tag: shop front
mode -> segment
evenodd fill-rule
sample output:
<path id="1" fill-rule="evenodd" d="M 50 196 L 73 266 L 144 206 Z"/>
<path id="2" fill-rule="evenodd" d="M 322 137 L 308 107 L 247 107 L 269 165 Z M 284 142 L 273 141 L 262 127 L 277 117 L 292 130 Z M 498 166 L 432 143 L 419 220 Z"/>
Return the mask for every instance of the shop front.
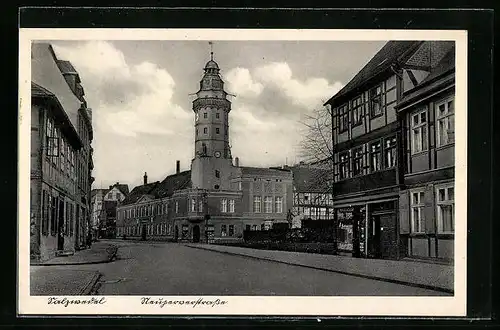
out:
<path id="1" fill-rule="evenodd" d="M 360 204 L 337 208 L 335 209 L 337 221 L 337 249 L 339 254 L 365 258 L 394 259 L 398 259 L 398 242 L 397 219 L 397 204 L 395 200 L 380 202 L 372 201 Z"/>

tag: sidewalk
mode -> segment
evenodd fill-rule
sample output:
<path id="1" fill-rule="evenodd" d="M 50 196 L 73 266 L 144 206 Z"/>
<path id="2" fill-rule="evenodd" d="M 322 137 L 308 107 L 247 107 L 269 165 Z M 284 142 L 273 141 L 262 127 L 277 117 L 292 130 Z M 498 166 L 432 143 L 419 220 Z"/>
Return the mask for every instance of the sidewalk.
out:
<path id="1" fill-rule="evenodd" d="M 36 266 L 44 266 L 67 265 L 92 264 L 98 263 L 102 263 L 111 261 L 116 255 L 117 251 L 117 246 L 113 244 L 105 242 L 94 242 L 90 249 L 76 251 L 74 255 L 66 256 L 61 256 L 57 257 L 41 262 L 32 262 L 31 265 Z"/>
<path id="2" fill-rule="evenodd" d="M 401 284 L 414 286 L 446 292 L 453 293 L 454 287 L 454 267 L 450 265 L 437 264 L 413 261 L 369 259 L 347 257 L 341 256 L 313 254 L 308 253 L 268 250 L 263 250 L 219 245 L 197 244 L 186 244 L 186 246 L 224 253 L 249 257 L 311 268 L 324 270 L 349 275 Z"/>
<path id="3" fill-rule="evenodd" d="M 53 296 L 62 295 L 89 295 L 100 277 L 100 273 L 96 271 L 87 271 L 68 269 L 54 269 L 54 267 L 35 267 L 30 268 L 30 294 L 33 295 Z"/>

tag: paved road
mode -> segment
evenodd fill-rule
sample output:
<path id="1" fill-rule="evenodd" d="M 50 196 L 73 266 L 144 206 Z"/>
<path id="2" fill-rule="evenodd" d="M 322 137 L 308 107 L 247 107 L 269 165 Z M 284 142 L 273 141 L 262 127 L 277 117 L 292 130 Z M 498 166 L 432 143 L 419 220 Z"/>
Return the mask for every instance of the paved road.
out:
<path id="1" fill-rule="evenodd" d="M 119 241 L 118 260 L 107 264 L 85 265 L 76 266 L 82 270 L 98 270 L 103 274 L 98 295 L 276 295 L 280 296 L 293 295 L 400 295 L 444 295 L 441 292 L 361 278 L 324 271 L 231 255 L 197 249 L 174 243 L 160 243 Z"/>

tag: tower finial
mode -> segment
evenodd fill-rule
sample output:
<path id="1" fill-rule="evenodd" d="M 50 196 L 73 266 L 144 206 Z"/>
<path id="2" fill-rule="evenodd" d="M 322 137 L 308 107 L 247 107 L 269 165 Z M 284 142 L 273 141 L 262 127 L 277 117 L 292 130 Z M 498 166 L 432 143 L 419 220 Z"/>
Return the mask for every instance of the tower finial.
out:
<path id="1" fill-rule="evenodd" d="M 213 42 L 211 41 L 209 41 L 210 48 L 211 52 L 210 51 L 211 59 L 212 61 L 213 59 Z"/>

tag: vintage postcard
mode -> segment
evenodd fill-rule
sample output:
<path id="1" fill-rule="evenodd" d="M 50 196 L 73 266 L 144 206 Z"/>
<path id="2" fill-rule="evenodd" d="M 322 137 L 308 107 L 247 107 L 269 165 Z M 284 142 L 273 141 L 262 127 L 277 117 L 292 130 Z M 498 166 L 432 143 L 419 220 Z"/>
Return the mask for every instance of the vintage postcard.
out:
<path id="1" fill-rule="evenodd" d="M 23 315 L 173 315 L 416 316 L 465 316 L 466 308 L 467 31 L 400 30 L 128 29 L 20 29 L 19 78 L 19 199 L 18 314 Z"/>

